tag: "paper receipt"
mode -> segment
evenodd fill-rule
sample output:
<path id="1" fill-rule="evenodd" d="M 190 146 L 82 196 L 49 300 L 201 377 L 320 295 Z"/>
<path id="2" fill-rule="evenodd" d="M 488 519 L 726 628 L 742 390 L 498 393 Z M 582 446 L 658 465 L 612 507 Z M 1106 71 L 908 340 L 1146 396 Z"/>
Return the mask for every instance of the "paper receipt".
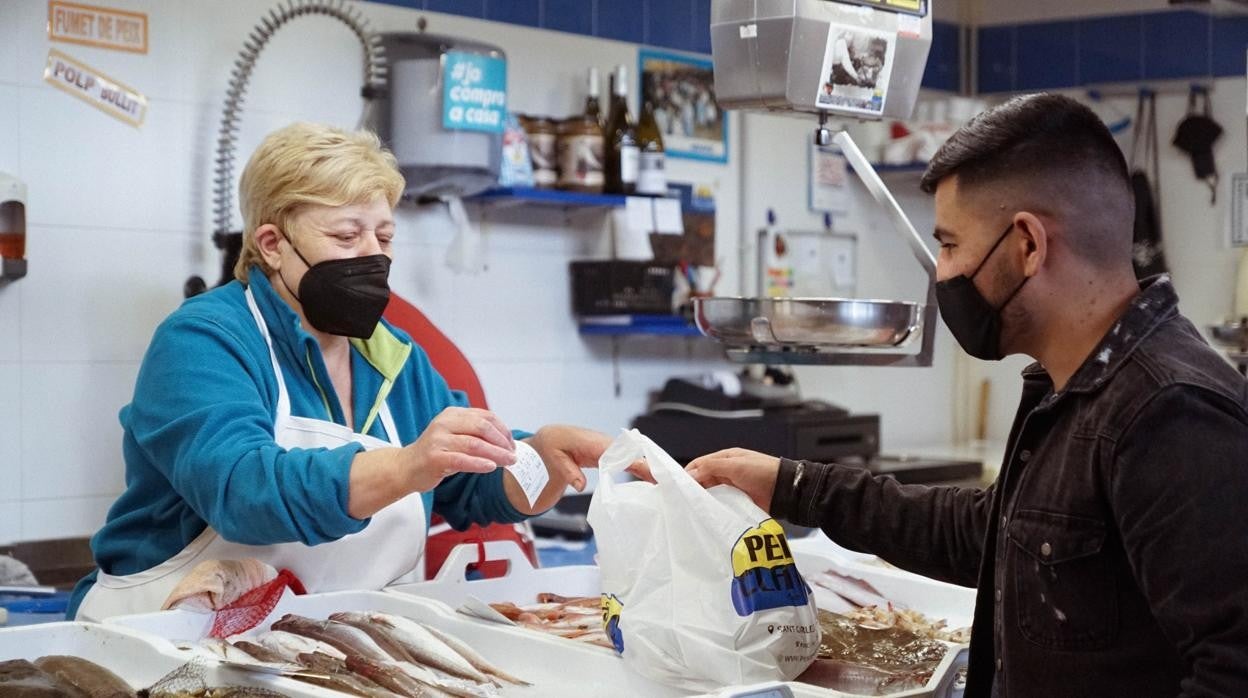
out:
<path id="1" fill-rule="evenodd" d="M 525 494 L 531 508 L 540 494 L 549 482 L 549 474 L 543 461 L 537 452 L 528 444 L 522 441 L 516 441 L 516 463 L 505 467 L 515 478 Z"/>

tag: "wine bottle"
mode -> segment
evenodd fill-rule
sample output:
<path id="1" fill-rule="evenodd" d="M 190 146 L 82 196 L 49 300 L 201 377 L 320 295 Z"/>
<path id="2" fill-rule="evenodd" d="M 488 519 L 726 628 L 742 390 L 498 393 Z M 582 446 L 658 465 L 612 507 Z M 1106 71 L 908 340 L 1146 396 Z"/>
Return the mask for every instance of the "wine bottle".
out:
<path id="1" fill-rule="evenodd" d="M 602 121 L 600 102 L 599 73 L 597 68 L 591 67 L 588 72 L 587 89 L 587 94 L 584 112 L 584 116 L 591 118 L 601 125 Z"/>
<path id="2" fill-rule="evenodd" d="M 623 65 L 618 65 L 613 78 L 611 101 L 607 124 L 604 130 L 605 148 L 605 192 L 615 194 L 631 195 L 635 193 L 639 170 L 640 151 L 638 145 L 636 130 L 628 111 L 627 98 L 627 68 Z"/>
<path id="3" fill-rule="evenodd" d="M 665 196 L 667 192 L 667 182 L 665 168 L 665 156 L 663 140 L 656 121 L 652 101 L 646 99 L 637 130 L 639 153 L 639 170 L 636 190 L 638 194 L 649 196 Z"/>

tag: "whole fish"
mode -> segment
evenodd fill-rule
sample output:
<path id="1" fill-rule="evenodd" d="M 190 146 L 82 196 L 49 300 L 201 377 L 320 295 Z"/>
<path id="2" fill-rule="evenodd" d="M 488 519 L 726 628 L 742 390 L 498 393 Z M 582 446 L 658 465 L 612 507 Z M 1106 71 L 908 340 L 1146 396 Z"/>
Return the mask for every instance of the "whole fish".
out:
<path id="1" fill-rule="evenodd" d="M 44 672 L 53 676 L 63 683 L 68 683 L 89 698 L 134 698 L 136 693 L 127 682 L 105 667 L 78 657 L 55 655 L 49 655 L 35 660 L 34 665 Z"/>
<path id="2" fill-rule="evenodd" d="M 409 698 L 445 698 L 449 695 L 440 690 L 418 681 L 395 666 L 354 654 L 347 654 L 346 665 L 349 670 L 372 681 L 387 690 Z"/>
<path id="3" fill-rule="evenodd" d="M 483 684 L 471 680 L 454 677 L 442 672 L 420 665 L 409 662 L 393 662 L 391 665 L 397 668 L 424 686 L 438 689 L 438 696 L 446 695 L 455 698 L 498 698 L 496 684 Z"/>
<path id="4" fill-rule="evenodd" d="M 345 659 L 345 654 L 334 646 L 294 633 L 277 630 L 272 630 L 256 638 L 262 646 L 281 656 L 287 662 L 297 662 L 298 654 L 320 652 L 341 659 Z"/>
<path id="5" fill-rule="evenodd" d="M 305 682 L 364 698 L 392 698 L 392 693 L 383 689 L 376 684 L 348 670 L 344 660 L 321 653 L 304 653 L 297 657 L 301 664 L 319 675 L 304 674 L 294 677 Z"/>
<path id="6" fill-rule="evenodd" d="M 850 613 L 859 607 L 848 601 L 839 594 L 824 587 L 816 583 L 812 586 L 812 590 L 817 609 L 842 614 Z"/>
<path id="7" fill-rule="evenodd" d="M 824 588 L 837 594 L 858 607 L 876 606 L 882 608 L 889 607 L 890 602 L 872 586 L 864 580 L 842 574 L 830 569 L 812 576 L 811 581 L 814 585 Z"/>
<path id="8" fill-rule="evenodd" d="M 238 686 L 228 687 L 207 688 L 190 692 L 164 693 L 157 693 L 151 694 L 151 698 L 285 698 L 281 692 L 256 687 Z"/>
<path id="9" fill-rule="evenodd" d="M 349 612 L 342 612 L 329 615 L 330 620 L 347 624 L 364 632 L 395 660 L 409 662 L 418 662 L 391 633 L 379 624 L 372 622 L 367 613 Z"/>
<path id="10" fill-rule="evenodd" d="M 416 621 L 397 615 L 377 613 L 368 614 L 369 620 L 388 630 L 394 637 L 420 663 L 456 677 L 469 679 L 481 683 L 493 683 L 492 679 L 473 666 L 470 662 Z"/>
<path id="11" fill-rule="evenodd" d="M 601 601 L 600 597 L 570 597 L 548 592 L 544 592 L 537 595 L 537 602 L 540 604 L 552 603 L 567 606 L 578 606 L 591 608 L 599 612 Z"/>
<path id="12" fill-rule="evenodd" d="M 473 667 L 486 674 L 516 685 L 528 686 L 532 684 L 509 674 L 491 663 L 464 641 L 429 625 L 421 624 L 427 631 L 469 662 Z"/>
<path id="13" fill-rule="evenodd" d="M 222 661 L 236 665 L 257 666 L 280 672 L 296 671 L 302 668 L 295 662 L 283 658 L 275 652 L 251 643 L 246 643 L 272 659 L 262 660 L 238 645 L 241 643 L 231 643 L 225 640 L 216 638 L 208 638 L 200 641 L 200 647 L 208 650 L 216 657 Z"/>
<path id="14" fill-rule="evenodd" d="M 6 698 L 84 698 L 84 694 L 70 684 L 66 683 L 43 671 L 26 659 L 0 662 L 0 694 Z"/>
<path id="15" fill-rule="evenodd" d="M 288 663 L 286 659 L 280 654 L 259 644 L 245 640 L 238 640 L 233 643 L 234 647 L 238 648 L 256 660 L 266 663 L 275 664 L 279 664 Z"/>
<path id="16" fill-rule="evenodd" d="M 256 662 L 256 659 L 240 648 L 225 640 L 217 638 L 206 638 L 200 642 L 200 647 L 207 650 L 212 653 L 214 657 L 231 662 L 247 664 Z"/>
<path id="17" fill-rule="evenodd" d="M 288 614 L 272 625 L 272 630 L 284 630 L 315 639 L 333 646 L 348 656 L 353 654 L 380 662 L 394 661 L 389 654 L 365 633 L 359 629 L 346 624 L 330 620 L 318 621 L 292 614 Z"/>

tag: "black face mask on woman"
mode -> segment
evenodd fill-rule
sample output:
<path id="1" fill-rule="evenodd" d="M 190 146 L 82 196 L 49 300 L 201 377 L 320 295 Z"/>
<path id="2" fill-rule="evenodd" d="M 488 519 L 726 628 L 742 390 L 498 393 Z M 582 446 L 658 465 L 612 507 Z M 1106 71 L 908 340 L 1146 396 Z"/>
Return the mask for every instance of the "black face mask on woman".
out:
<path id="1" fill-rule="evenodd" d="M 366 339 L 371 337 L 389 301 L 388 274 L 392 260 L 384 254 L 321 261 L 314 265 L 308 263 L 288 236 L 282 234 L 300 259 L 308 268 L 299 284 L 298 293 L 291 289 L 279 271 L 284 286 L 300 302 L 308 322 L 319 331 L 335 335 Z"/>
<path id="2" fill-rule="evenodd" d="M 999 307 L 994 308 L 973 284 L 973 280 L 1014 227 L 1011 223 L 969 277 L 964 274 L 936 283 L 936 294 L 939 310 L 942 318 L 958 342 L 969 355 L 984 360 L 996 361 L 1003 358 L 1000 348 L 1002 326 L 1000 313 L 1021 290 L 1027 281 L 1026 276 Z"/>

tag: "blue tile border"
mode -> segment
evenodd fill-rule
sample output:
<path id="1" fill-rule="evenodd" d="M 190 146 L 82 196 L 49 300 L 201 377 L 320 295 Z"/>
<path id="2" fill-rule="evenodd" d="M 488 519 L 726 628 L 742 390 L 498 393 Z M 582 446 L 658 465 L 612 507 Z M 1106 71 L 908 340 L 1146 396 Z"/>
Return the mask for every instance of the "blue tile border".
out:
<path id="1" fill-rule="evenodd" d="M 494 21 L 505 22 L 522 26 L 539 27 L 541 22 L 541 9 L 542 0 L 486 0 L 485 11 L 485 18 Z"/>
<path id="2" fill-rule="evenodd" d="M 1212 70 L 1215 77 L 1226 77 L 1231 76 L 1244 77 L 1248 69 L 1248 21 L 1248 16 L 1224 16 L 1214 18 L 1213 27 Z"/>
<path id="3" fill-rule="evenodd" d="M 976 66 L 978 93 L 1010 92 L 1016 90 L 1016 39 L 1017 29 L 1014 25 L 981 27 L 977 29 L 977 40 L 979 60 Z"/>
<path id="4" fill-rule="evenodd" d="M 1064 89 L 1090 85 L 1168 80 L 1194 80 L 1245 75 L 1248 46 L 1248 17 L 1210 15 L 1200 11 L 1180 10 L 1099 16 L 1072 20 L 984 26 L 977 29 L 979 48 L 976 71 L 980 93 L 1006 92 L 1043 89 Z"/>
<path id="5" fill-rule="evenodd" d="M 1080 54 L 1079 39 L 1079 24 L 1075 21 L 1051 22 L 1021 25 L 1016 28 L 1014 53 L 1015 59 L 1014 73 L 1016 90 L 1025 91 L 1052 89 L 1078 83 Z"/>
<path id="6" fill-rule="evenodd" d="M 1212 18 L 1209 14 L 1192 11 L 1178 11 L 1144 15 L 1142 19 L 1143 35 L 1142 51 L 1144 62 L 1144 80 L 1179 79 L 1198 76 L 1208 76 L 1212 74 Z"/>
<path id="7" fill-rule="evenodd" d="M 979 52 L 975 70 L 979 93 L 1068 88 L 1108 83 L 1137 83 L 1151 80 L 1196 79 L 1244 75 L 1248 67 L 1248 17 L 1211 15 L 1197 11 L 1180 9 L 1155 12 L 1112 15 L 1069 20 L 975 27 Z M 711 0 L 371 0 L 380 3 L 480 18 L 703 54 L 710 54 L 709 24 Z M 961 44 L 958 24 L 934 21 L 933 45 L 923 83 L 925 88 L 961 92 Z"/>
<path id="8" fill-rule="evenodd" d="M 542 6 L 541 28 L 585 35 L 593 35 L 594 4 L 587 0 L 541 0 Z"/>

